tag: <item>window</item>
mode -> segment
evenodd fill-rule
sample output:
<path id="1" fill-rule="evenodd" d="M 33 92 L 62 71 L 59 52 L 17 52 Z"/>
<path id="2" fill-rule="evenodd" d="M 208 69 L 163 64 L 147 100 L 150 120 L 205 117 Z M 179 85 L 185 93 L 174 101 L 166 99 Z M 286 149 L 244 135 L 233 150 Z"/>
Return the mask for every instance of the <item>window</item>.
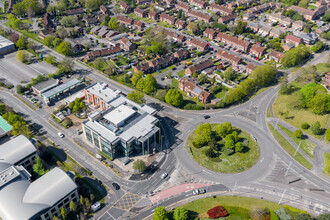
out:
<path id="1" fill-rule="evenodd" d="M 64 203 L 68 203 L 69 202 L 69 198 L 66 198 L 64 201 Z"/>
<path id="2" fill-rule="evenodd" d="M 99 147 L 99 144 L 98 135 L 94 133 L 93 132 L 94 144 L 96 147 Z"/>
<path id="3" fill-rule="evenodd" d="M 77 198 L 75 197 L 71 200 L 74 202 L 78 201 L 77 200 Z"/>
<path id="4" fill-rule="evenodd" d="M 54 208 L 52 209 L 51 210 L 52 216 L 56 211 L 56 209 Z"/>

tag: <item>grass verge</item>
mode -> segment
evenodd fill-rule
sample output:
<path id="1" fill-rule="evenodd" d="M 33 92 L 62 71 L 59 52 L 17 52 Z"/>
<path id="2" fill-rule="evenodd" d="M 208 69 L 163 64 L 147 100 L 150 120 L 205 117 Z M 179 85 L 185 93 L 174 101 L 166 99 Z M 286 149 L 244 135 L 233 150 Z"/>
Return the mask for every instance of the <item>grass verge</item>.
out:
<path id="1" fill-rule="evenodd" d="M 306 159 L 298 152 L 297 152 L 295 156 L 293 156 L 296 150 L 279 132 L 274 129 L 272 125 L 268 124 L 268 126 L 274 137 L 281 147 L 292 157 L 298 162 L 302 165 L 308 169 L 310 169 L 312 168 L 312 164 Z"/>
<path id="2" fill-rule="evenodd" d="M 300 147 L 307 155 L 313 159 L 314 159 L 314 149 L 316 146 L 315 144 L 305 139 L 300 139 L 294 136 L 294 132 L 293 132 L 286 128 L 278 124 L 278 125 L 284 133 L 285 132 L 298 146 L 300 142 Z"/>
<path id="3" fill-rule="evenodd" d="M 269 117 L 271 117 L 271 113 L 269 108 L 267 108 L 267 112 L 266 116 Z"/>
<path id="4" fill-rule="evenodd" d="M 37 110 L 33 107 L 27 102 L 17 95 L 15 94 L 13 95 L 17 98 L 23 103 L 31 109 L 33 110 Z"/>
<path id="5" fill-rule="evenodd" d="M 330 177 L 330 153 L 324 153 L 324 168 L 325 166 L 324 171 L 324 173 L 328 176 Z"/>

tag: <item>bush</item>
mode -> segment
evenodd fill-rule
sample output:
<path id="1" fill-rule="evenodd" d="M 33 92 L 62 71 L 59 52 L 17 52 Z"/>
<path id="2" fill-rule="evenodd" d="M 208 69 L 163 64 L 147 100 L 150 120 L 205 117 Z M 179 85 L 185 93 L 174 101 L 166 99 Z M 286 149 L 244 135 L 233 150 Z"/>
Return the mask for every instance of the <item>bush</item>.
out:
<path id="1" fill-rule="evenodd" d="M 307 129 L 311 126 L 306 122 L 304 122 L 301 126 L 302 129 Z"/>
<path id="2" fill-rule="evenodd" d="M 294 132 L 294 136 L 298 138 L 302 138 L 303 132 L 302 131 L 298 129 L 299 130 L 295 130 Z"/>
<path id="3" fill-rule="evenodd" d="M 199 105 L 190 103 L 189 103 L 185 105 L 184 108 L 186 110 L 203 110 L 203 107 Z"/>
<path id="4" fill-rule="evenodd" d="M 213 150 L 212 148 L 208 148 L 207 150 L 206 148 L 205 154 L 207 157 L 212 158 L 216 157 L 216 155 Z"/>
<path id="5" fill-rule="evenodd" d="M 217 206 L 207 211 L 207 213 L 210 219 L 216 219 L 218 218 L 227 216 L 228 214 L 227 210 L 222 206 Z"/>

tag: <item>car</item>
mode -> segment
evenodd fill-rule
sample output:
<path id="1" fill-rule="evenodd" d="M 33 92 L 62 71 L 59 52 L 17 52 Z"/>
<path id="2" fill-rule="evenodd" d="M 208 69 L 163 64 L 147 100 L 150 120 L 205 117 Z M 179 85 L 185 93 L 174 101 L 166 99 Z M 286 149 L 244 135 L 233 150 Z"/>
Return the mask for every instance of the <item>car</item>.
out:
<path id="1" fill-rule="evenodd" d="M 60 132 L 59 131 L 58 135 L 60 138 L 64 138 L 64 134 Z"/>
<path id="2" fill-rule="evenodd" d="M 176 67 L 173 67 L 172 70 L 176 70 Z"/>
<path id="3" fill-rule="evenodd" d="M 161 176 L 162 179 L 164 179 L 169 175 L 167 173 L 163 173 Z"/>
<path id="4" fill-rule="evenodd" d="M 95 212 L 101 208 L 101 206 L 100 202 L 97 202 L 92 205 L 91 206 L 92 211 L 93 209 L 93 212 Z"/>
<path id="5" fill-rule="evenodd" d="M 205 115 L 203 116 L 205 120 L 206 119 L 210 118 L 210 115 Z"/>
<path id="6" fill-rule="evenodd" d="M 121 189 L 120 188 L 120 186 L 116 183 L 112 183 L 112 186 L 117 190 Z"/>

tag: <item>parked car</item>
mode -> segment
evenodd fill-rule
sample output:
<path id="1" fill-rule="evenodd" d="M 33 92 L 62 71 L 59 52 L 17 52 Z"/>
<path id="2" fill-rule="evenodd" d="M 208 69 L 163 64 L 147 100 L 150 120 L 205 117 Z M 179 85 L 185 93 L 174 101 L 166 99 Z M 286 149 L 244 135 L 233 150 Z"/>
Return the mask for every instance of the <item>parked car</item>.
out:
<path id="1" fill-rule="evenodd" d="M 100 202 L 95 202 L 97 203 L 94 203 L 91 207 L 93 211 L 94 212 L 98 211 L 101 207 L 101 206 Z"/>
<path id="2" fill-rule="evenodd" d="M 58 135 L 60 138 L 64 138 L 64 134 L 60 132 L 59 131 Z"/>
<path id="3" fill-rule="evenodd" d="M 117 190 L 121 189 L 120 188 L 120 186 L 116 183 L 112 183 L 112 186 Z"/>
<path id="4" fill-rule="evenodd" d="M 163 173 L 161 176 L 162 179 L 164 179 L 169 175 L 167 173 Z"/>
<path id="5" fill-rule="evenodd" d="M 204 115 L 204 119 L 206 119 L 210 118 L 210 115 Z"/>

